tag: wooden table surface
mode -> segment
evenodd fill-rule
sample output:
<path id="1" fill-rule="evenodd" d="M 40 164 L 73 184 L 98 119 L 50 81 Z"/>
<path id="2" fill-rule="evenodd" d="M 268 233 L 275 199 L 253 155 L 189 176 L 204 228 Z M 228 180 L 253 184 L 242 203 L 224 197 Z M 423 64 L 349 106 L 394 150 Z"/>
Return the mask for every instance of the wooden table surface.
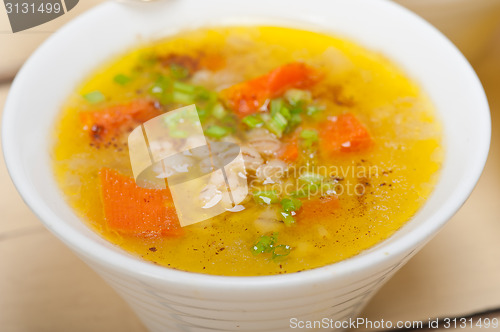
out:
<path id="1" fill-rule="evenodd" d="M 476 314 L 480 317 L 500 317 L 500 103 L 500 30 L 483 55 L 475 60 L 473 64 L 486 90 L 492 110 L 493 134 L 489 159 L 483 175 L 471 197 L 460 211 L 439 234 L 386 284 L 365 309 L 362 316 L 373 321 L 380 320 L 425 320 L 437 317 L 462 317 Z M 24 204 L 9 179 L 4 163 L 0 161 L 0 331 L 123 331 L 145 331 L 145 329 L 122 299 L 89 268 L 58 240 L 48 232 Z M 9 70 L 4 70 L 0 85 L 0 110 L 2 109 L 10 86 Z M 15 56 L 7 61 L 19 62 Z"/>

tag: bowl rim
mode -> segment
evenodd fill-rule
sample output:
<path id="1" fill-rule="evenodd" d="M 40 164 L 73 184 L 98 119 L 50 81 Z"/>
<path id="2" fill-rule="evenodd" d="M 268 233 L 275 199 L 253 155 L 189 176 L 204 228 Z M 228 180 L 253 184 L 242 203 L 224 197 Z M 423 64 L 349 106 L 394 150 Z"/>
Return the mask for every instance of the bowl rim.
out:
<path id="1" fill-rule="evenodd" d="M 393 256 L 411 251 L 414 247 L 427 241 L 453 216 L 464 203 L 474 188 L 481 174 L 488 156 L 491 133 L 491 123 L 487 100 L 478 77 L 468 62 L 453 44 L 435 28 L 412 12 L 397 4 L 384 0 L 368 0 L 373 4 L 384 6 L 401 13 L 412 19 L 416 27 L 430 29 L 442 41 L 443 47 L 453 48 L 460 58 L 464 70 L 469 72 L 474 80 L 475 93 L 483 105 L 476 110 L 477 116 L 481 116 L 483 129 L 478 152 L 470 171 L 470 176 L 462 180 L 459 189 L 429 218 L 411 232 L 411 237 L 404 236 L 385 246 L 383 251 L 375 250 L 364 255 L 358 255 L 333 264 L 296 273 L 265 276 L 245 276 L 241 277 L 212 275 L 183 271 L 155 265 L 137 258 L 113 251 L 85 236 L 67 224 L 40 201 L 35 191 L 30 188 L 30 184 L 23 175 L 22 159 L 16 155 L 16 144 L 14 138 L 15 128 L 9 124 L 13 121 L 16 105 L 16 100 L 22 97 L 22 89 L 23 81 L 34 59 L 66 32 L 90 21 L 97 15 L 106 10 L 110 10 L 116 3 L 106 2 L 84 13 L 67 24 L 51 36 L 36 50 L 23 66 L 12 84 L 4 109 L 2 125 L 2 141 L 4 158 L 12 181 L 25 202 L 49 230 L 73 250 L 94 262 L 99 262 L 128 275 L 139 275 L 147 279 L 172 283 L 180 286 L 195 287 L 202 285 L 213 289 L 238 290 L 252 291 L 256 289 L 278 289 L 306 283 L 328 282 L 333 277 L 347 277 L 362 269 L 372 269 Z"/>

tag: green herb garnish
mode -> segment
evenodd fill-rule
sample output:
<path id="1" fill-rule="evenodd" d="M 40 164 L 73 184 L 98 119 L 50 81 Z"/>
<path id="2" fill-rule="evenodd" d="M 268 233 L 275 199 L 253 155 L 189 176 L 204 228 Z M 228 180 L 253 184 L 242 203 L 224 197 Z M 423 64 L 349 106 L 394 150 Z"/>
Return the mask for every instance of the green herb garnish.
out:
<path id="1" fill-rule="evenodd" d="M 206 101 L 211 103 L 215 103 L 217 101 L 218 97 L 217 93 L 209 90 L 203 87 L 199 86 L 198 86 L 196 90 L 196 97 L 197 99 Z"/>
<path id="2" fill-rule="evenodd" d="M 292 114 L 290 119 L 289 122 L 289 128 L 292 128 L 298 125 L 302 122 L 302 118 L 300 114 Z"/>
<path id="3" fill-rule="evenodd" d="M 106 99 L 105 97 L 100 91 L 97 90 L 93 91 L 82 96 L 88 102 L 92 104 L 96 104 L 101 102 L 105 100 Z"/>
<path id="4" fill-rule="evenodd" d="M 123 86 L 127 84 L 132 80 L 131 77 L 127 76 L 123 74 L 116 74 L 118 75 L 114 76 L 113 81 L 118 84 Z"/>
<path id="5" fill-rule="evenodd" d="M 272 233 L 272 235 L 267 235 L 261 236 L 257 242 L 256 242 L 252 248 L 252 252 L 255 256 L 262 253 L 266 253 L 273 252 L 274 246 L 277 241 L 278 233 Z"/>
<path id="6" fill-rule="evenodd" d="M 209 114 L 208 110 L 205 108 L 197 108 L 198 115 L 201 122 L 203 122 L 208 118 Z"/>
<path id="7" fill-rule="evenodd" d="M 279 202 L 279 198 L 278 193 L 274 190 L 262 190 L 258 191 L 254 191 L 253 194 L 253 198 L 256 203 L 264 205 L 268 205 L 273 204 Z"/>
<path id="8" fill-rule="evenodd" d="M 283 209 L 283 211 L 288 212 L 297 211 L 301 209 L 302 203 L 301 201 L 295 198 L 285 198 L 281 200 L 281 204 Z"/>
<path id="9" fill-rule="evenodd" d="M 190 134 L 186 131 L 177 129 L 171 129 L 169 132 L 170 137 L 175 138 L 181 138 L 183 139 L 188 137 L 189 135 Z"/>
<path id="10" fill-rule="evenodd" d="M 256 128 L 261 127 L 264 123 L 264 122 L 260 116 L 256 114 L 252 114 L 247 116 L 242 119 L 243 123 L 245 123 L 248 127 L 252 128 Z"/>
<path id="11" fill-rule="evenodd" d="M 308 116 L 313 116 L 318 113 L 322 111 L 323 109 L 323 107 L 321 107 L 314 105 L 310 105 L 306 108 L 306 112 Z"/>
<path id="12" fill-rule="evenodd" d="M 317 185 L 321 184 L 324 179 L 324 176 L 311 172 L 303 172 L 299 177 L 299 181 L 301 181 L 303 183 L 310 185 Z"/>
<path id="13" fill-rule="evenodd" d="M 186 126 L 182 125 L 187 121 L 187 123 L 191 123 L 191 121 L 195 121 L 199 118 L 189 113 L 185 115 L 186 114 L 174 113 L 168 113 L 163 119 L 164 125 L 168 128 L 168 132 L 170 137 L 177 138 L 187 138 L 189 135 L 189 131 L 182 128 Z"/>
<path id="14" fill-rule="evenodd" d="M 318 139 L 318 133 L 316 130 L 312 130 L 306 129 L 307 130 L 303 130 L 300 134 L 300 137 L 305 140 L 313 141 L 317 141 Z"/>
<path id="15" fill-rule="evenodd" d="M 189 84 L 178 81 L 174 81 L 173 86 L 173 90 L 175 91 L 193 95 L 195 94 L 197 86 Z"/>
<path id="16" fill-rule="evenodd" d="M 161 74 L 153 84 L 149 90 L 150 94 L 157 98 L 163 105 L 170 103 L 172 98 L 171 97 L 171 89 L 172 83 L 171 79 L 165 76 L 162 75 Z"/>
<path id="17" fill-rule="evenodd" d="M 282 107 L 279 112 L 287 121 L 291 119 L 291 115 L 290 110 L 286 107 Z"/>
<path id="18" fill-rule="evenodd" d="M 290 226 L 295 223 L 295 220 L 293 216 L 295 215 L 296 211 L 300 210 L 302 203 L 299 199 L 295 198 L 291 197 L 293 198 L 285 198 L 281 200 L 282 210 L 280 213 L 280 217 L 286 226 Z"/>
<path id="19" fill-rule="evenodd" d="M 311 102 L 312 98 L 311 97 L 311 93 L 308 91 L 296 89 L 291 89 L 287 91 L 286 91 L 285 95 L 284 95 L 289 104 L 293 106 L 299 105 L 301 103 L 307 103 Z"/>
<path id="20" fill-rule="evenodd" d="M 305 129 L 307 130 L 303 130 L 300 134 L 300 136 L 303 140 L 303 143 L 305 147 L 310 147 L 314 144 L 313 143 L 317 142 L 319 138 L 318 136 L 318 132 L 315 130 Z"/>
<path id="21" fill-rule="evenodd" d="M 291 247 L 287 245 L 277 245 L 272 252 L 272 259 L 276 261 L 278 261 L 282 260 L 287 257 L 290 253 L 291 251 Z"/>
<path id="22" fill-rule="evenodd" d="M 195 96 L 191 94 L 177 91 L 174 91 L 172 94 L 172 101 L 176 103 L 189 105 L 195 103 Z"/>
<path id="23" fill-rule="evenodd" d="M 212 125 L 205 130 L 205 134 L 210 137 L 217 139 L 223 138 L 224 137 L 231 133 L 231 129 L 226 127 L 216 126 L 218 125 Z"/>
<path id="24" fill-rule="evenodd" d="M 277 99 L 275 99 L 271 100 L 270 105 L 270 112 L 272 116 L 273 116 L 281 111 L 281 108 L 285 106 L 284 105 L 283 99 L 279 98 Z"/>
<path id="25" fill-rule="evenodd" d="M 218 104 L 215 104 L 211 111 L 213 116 L 217 119 L 219 119 L 219 120 L 223 118 L 227 115 L 227 112 L 223 105 L 220 103 L 216 103 Z"/>
<path id="26" fill-rule="evenodd" d="M 275 261 L 280 261 L 284 259 L 289 255 L 291 251 L 291 247 L 287 245 L 282 245 L 284 244 L 277 245 L 278 233 L 275 232 L 270 235 L 261 236 L 251 249 L 253 255 L 257 255 L 262 254 L 271 253 L 271 258 Z"/>
<path id="27" fill-rule="evenodd" d="M 280 217 L 282 221 L 283 221 L 286 226 L 290 226 L 295 223 L 295 221 L 294 217 L 293 217 L 291 212 L 286 212 L 282 211 L 281 213 L 280 211 Z"/>
<path id="28" fill-rule="evenodd" d="M 262 119 L 264 120 L 264 124 L 267 129 L 272 133 L 276 135 L 279 139 L 280 138 L 287 127 L 288 122 L 286 118 L 280 113 L 279 112 L 271 116 L 268 114 L 262 114 Z"/>

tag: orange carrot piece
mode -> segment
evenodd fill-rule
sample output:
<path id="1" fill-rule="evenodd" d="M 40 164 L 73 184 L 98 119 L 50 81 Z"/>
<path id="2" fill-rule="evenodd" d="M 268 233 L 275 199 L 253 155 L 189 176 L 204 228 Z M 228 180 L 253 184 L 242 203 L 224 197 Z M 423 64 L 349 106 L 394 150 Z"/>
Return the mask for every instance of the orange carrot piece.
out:
<path id="1" fill-rule="evenodd" d="M 146 189 L 137 186 L 134 179 L 123 175 L 114 170 L 107 168 L 103 168 L 100 172 L 100 176 L 105 217 L 109 228 L 123 234 L 140 237 L 169 236 L 180 236 L 183 232 L 178 219 L 172 199 L 170 191 L 167 189 L 162 190 L 156 189 Z"/>
<path id="2" fill-rule="evenodd" d="M 335 210 L 339 208 L 340 204 L 337 196 L 329 196 L 327 197 L 315 198 L 308 200 L 303 201 L 301 209 L 297 213 L 297 217 L 298 221 L 311 221 L 320 220 L 329 216 Z"/>
<path id="3" fill-rule="evenodd" d="M 136 126 L 152 118 L 161 114 L 161 112 L 152 101 L 144 100 L 136 100 L 129 103 L 110 107 L 103 110 L 80 112 L 80 120 L 83 125 L 83 129 L 89 133 L 92 140 L 96 143 L 102 143 L 111 141 L 115 137 L 119 135 L 124 130 L 132 130 Z"/>
<path id="4" fill-rule="evenodd" d="M 279 67 L 264 75 L 251 80 L 240 83 L 222 91 L 222 95 L 226 102 L 227 106 L 235 112 L 238 116 L 243 117 L 257 112 L 264 104 L 266 100 L 280 96 L 287 90 L 293 88 L 301 88 L 306 89 L 311 87 L 320 80 L 320 76 L 317 70 L 301 62 L 294 62 Z"/>
<path id="5" fill-rule="evenodd" d="M 353 152 L 366 150 L 368 148 L 374 143 L 366 127 L 352 114 L 348 113 L 334 117 L 325 122 L 320 129 L 319 142 L 321 152 L 329 154 L 335 154 L 345 152 Z"/>
<path id="6" fill-rule="evenodd" d="M 287 162 L 292 162 L 296 161 L 299 155 L 298 140 L 295 136 L 293 139 L 292 139 L 287 143 L 285 143 L 284 147 L 280 152 L 279 158 L 284 161 Z"/>

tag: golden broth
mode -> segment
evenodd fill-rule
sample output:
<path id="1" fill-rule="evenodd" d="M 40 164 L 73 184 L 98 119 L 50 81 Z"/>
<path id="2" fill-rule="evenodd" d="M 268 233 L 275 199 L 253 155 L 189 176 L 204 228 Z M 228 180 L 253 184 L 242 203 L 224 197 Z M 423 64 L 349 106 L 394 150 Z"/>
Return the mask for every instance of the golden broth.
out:
<path id="1" fill-rule="evenodd" d="M 69 203 L 88 224 L 106 239 L 127 251 L 157 264 L 187 271 L 219 275 L 252 276 L 295 272 L 331 264 L 353 256 L 387 238 L 409 220 L 423 204 L 433 189 L 442 160 L 441 129 L 432 106 L 421 89 L 396 66 L 381 55 L 367 50 L 349 41 L 322 34 L 294 29 L 273 27 L 232 27 L 190 31 L 141 47 L 103 66 L 89 77 L 68 100 L 57 123 L 53 155 L 55 176 Z M 281 222 L 260 222 L 262 215 L 275 213 L 274 207 L 259 205 L 248 199 L 243 205 L 247 208 L 239 213 L 228 212 L 207 221 L 184 228 L 185 234 L 180 238 L 158 237 L 144 238 L 124 235 L 108 228 L 104 215 L 98 171 L 103 167 L 110 167 L 128 175 L 132 174 L 126 145 L 119 143 L 114 146 L 96 148 L 90 144 L 88 133 L 83 132 L 78 112 L 102 108 L 103 104 L 91 105 L 81 96 L 98 89 L 107 99 L 104 105 L 119 103 L 147 95 L 147 87 L 151 84 L 150 61 L 153 54 L 199 54 L 201 49 L 203 54 L 219 54 L 226 60 L 222 69 L 197 78 L 195 83 L 216 90 L 263 74 L 281 65 L 294 61 L 304 61 L 319 68 L 325 75 L 314 91 L 326 108 L 316 121 L 305 119 L 301 126 L 307 127 L 326 121 L 327 117 L 349 112 L 355 114 L 367 127 L 375 143 L 369 151 L 349 153 L 332 158 L 318 158 L 317 162 L 335 172 L 339 179 L 337 194 L 341 206 L 322 218 L 300 222 L 288 227 Z M 254 255 L 251 249 L 261 235 L 278 232 L 278 243 L 291 246 L 290 255 L 276 262 L 267 254 Z M 113 77 L 125 73 L 133 79 L 124 86 L 114 83 Z"/>

